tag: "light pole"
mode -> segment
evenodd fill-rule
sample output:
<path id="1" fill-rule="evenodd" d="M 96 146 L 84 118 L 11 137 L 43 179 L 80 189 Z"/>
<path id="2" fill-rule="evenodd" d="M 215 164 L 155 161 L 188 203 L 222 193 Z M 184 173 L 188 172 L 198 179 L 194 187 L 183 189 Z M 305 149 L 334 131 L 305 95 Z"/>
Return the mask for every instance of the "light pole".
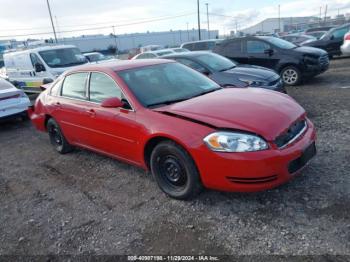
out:
<path id="1" fill-rule="evenodd" d="M 280 5 L 278 5 L 278 17 L 279 21 L 278 19 L 279 23 L 279 33 L 281 33 L 281 22 L 280 9 Z"/>
<path id="2" fill-rule="evenodd" d="M 210 27 L 209 18 L 208 5 L 210 4 L 206 3 L 207 17 L 208 32 L 208 39 L 210 39 Z"/>
<path id="3" fill-rule="evenodd" d="M 199 4 L 199 0 L 197 0 L 197 8 L 198 22 L 198 35 L 200 41 L 201 39 L 201 35 L 200 20 L 200 13 Z"/>
<path id="4" fill-rule="evenodd" d="M 112 26 L 114 38 L 115 46 L 116 50 L 116 54 L 118 54 L 118 48 L 116 36 L 115 30 L 115 26 Z"/>
<path id="5" fill-rule="evenodd" d="M 186 25 L 187 23 L 187 34 L 188 42 L 190 38 L 189 31 L 189 24 L 187 21 Z"/>
<path id="6" fill-rule="evenodd" d="M 47 0 L 47 4 L 49 13 L 52 26 L 55 39 L 56 44 L 58 42 L 57 39 L 56 33 L 53 20 L 50 6 L 49 1 L 50 0 Z"/>

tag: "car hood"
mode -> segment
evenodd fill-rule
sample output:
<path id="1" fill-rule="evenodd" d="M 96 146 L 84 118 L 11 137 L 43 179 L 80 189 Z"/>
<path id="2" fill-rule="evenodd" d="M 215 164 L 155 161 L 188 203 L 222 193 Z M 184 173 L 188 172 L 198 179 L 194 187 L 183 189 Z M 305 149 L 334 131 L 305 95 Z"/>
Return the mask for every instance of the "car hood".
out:
<path id="1" fill-rule="evenodd" d="M 241 64 L 229 70 L 221 72 L 224 74 L 235 74 L 236 77 L 241 77 L 242 79 L 251 80 L 267 80 L 271 81 L 279 78 L 279 75 L 272 70 L 263 67 L 248 65 L 246 65 Z"/>
<path id="2" fill-rule="evenodd" d="M 305 114 L 305 110 L 291 98 L 289 96 L 268 90 L 253 88 L 245 89 L 224 89 L 185 101 L 154 109 L 156 111 L 176 117 L 180 117 L 210 125 L 218 129 L 228 129 L 239 130 L 254 133 L 262 136 L 269 141 L 273 141 L 276 137 L 286 130 L 292 123 Z"/>
<path id="3" fill-rule="evenodd" d="M 299 52 L 303 54 L 315 55 L 319 56 L 327 54 L 327 52 L 321 49 L 308 46 L 301 46 L 294 49 L 293 50 L 297 52 Z M 311 45 L 318 41 L 317 40 L 313 42 L 306 43 L 306 45 Z"/>

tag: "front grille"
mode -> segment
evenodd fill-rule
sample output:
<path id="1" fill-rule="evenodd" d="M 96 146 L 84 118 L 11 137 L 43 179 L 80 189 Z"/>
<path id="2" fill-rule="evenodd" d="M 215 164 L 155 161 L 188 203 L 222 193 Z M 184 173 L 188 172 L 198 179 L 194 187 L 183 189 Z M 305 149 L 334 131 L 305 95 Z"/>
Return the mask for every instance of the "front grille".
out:
<path id="1" fill-rule="evenodd" d="M 313 158 L 316 154 L 316 148 L 315 143 L 313 143 L 306 149 L 300 157 L 290 162 L 288 166 L 288 170 L 290 174 L 292 174 L 296 172 L 306 165 L 312 157 Z"/>
<path id="2" fill-rule="evenodd" d="M 326 54 L 319 57 L 319 62 L 322 67 L 328 66 L 329 64 L 329 59 L 328 54 Z"/>
<path id="3" fill-rule="evenodd" d="M 307 128 L 307 125 L 306 120 L 301 120 L 299 121 L 298 121 L 291 126 L 289 128 L 286 132 L 282 134 L 275 139 L 275 143 L 277 146 L 277 147 L 281 149 L 285 147 L 293 142 L 305 132 Z"/>
<path id="4" fill-rule="evenodd" d="M 272 175 L 274 176 L 260 177 L 251 178 L 233 177 L 226 177 L 229 181 L 233 183 L 244 184 L 259 184 L 264 183 L 271 182 L 275 180 L 277 180 L 277 175 Z"/>

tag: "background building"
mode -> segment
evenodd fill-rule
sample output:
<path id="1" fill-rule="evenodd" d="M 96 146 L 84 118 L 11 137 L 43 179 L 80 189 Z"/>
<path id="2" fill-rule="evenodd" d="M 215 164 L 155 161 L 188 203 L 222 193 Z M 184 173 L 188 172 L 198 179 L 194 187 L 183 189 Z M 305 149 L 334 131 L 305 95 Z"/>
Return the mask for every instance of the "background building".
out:
<path id="1" fill-rule="evenodd" d="M 58 42 L 62 44 L 69 44 L 77 46 L 82 52 L 101 51 L 105 51 L 113 47 L 117 46 L 118 50 L 125 51 L 144 46 L 157 44 L 166 47 L 171 47 L 178 46 L 185 42 L 198 40 L 198 30 L 192 29 L 191 31 L 183 30 L 159 32 L 155 32 L 139 33 L 119 35 L 114 36 L 113 34 L 109 35 L 90 35 L 58 39 Z M 211 30 L 208 36 L 208 31 L 203 29 L 201 32 L 202 39 L 214 38 L 218 38 L 219 32 L 218 30 Z"/>
<path id="2" fill-rule="evenodd" d="M 267 33 L 287 32 L 293 30 L 303 30 L 308 28 L 308 24 L 318 22 L 320 18 L 309 16 L 311 17 L 287 17 L 289 18 L 284 17 L 279 19 L 280 18 L 268 18 L 255 25 L 242 30 L 240 31 L 246 34 Z"/>

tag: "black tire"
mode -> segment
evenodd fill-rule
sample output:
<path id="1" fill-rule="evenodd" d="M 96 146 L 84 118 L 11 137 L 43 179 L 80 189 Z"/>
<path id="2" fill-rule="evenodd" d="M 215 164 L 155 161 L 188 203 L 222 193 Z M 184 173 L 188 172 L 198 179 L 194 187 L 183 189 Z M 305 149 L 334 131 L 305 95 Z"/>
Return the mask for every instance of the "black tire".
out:
<path id="1" fill-rule="evenodd" d="M 50 118 L 47 123 L 47 131 L 49 135 L 50 141 L 53 146 L 55 150 L 61 154 L 65 154 L 70 152 L 74 149 L 73 148 L 67 141 L 62 132 L 57 122 L 52 118 Z"/>
<path id="2" fill-rule="evenodd" d="M 157 145 L 152 152 L 150 160 L 151 171 L 160 189 L 172 198 L 184 200 L 189 199 L 199 194 L 203 187 L 201 182 L 199 173 L 193 160 L 189 154 L 180 146 L 174 142 L 170 141 L 164 141 Z"/>
<path id="3" fill-rule="evenodd" d="M 301 83 L 302 78 L 300 70 L 297 67 L 293 66 L 288 66 L 284 68 L 283 68 L 280 75 L 285 85 L 291 86 L 295 86 Z"/>

